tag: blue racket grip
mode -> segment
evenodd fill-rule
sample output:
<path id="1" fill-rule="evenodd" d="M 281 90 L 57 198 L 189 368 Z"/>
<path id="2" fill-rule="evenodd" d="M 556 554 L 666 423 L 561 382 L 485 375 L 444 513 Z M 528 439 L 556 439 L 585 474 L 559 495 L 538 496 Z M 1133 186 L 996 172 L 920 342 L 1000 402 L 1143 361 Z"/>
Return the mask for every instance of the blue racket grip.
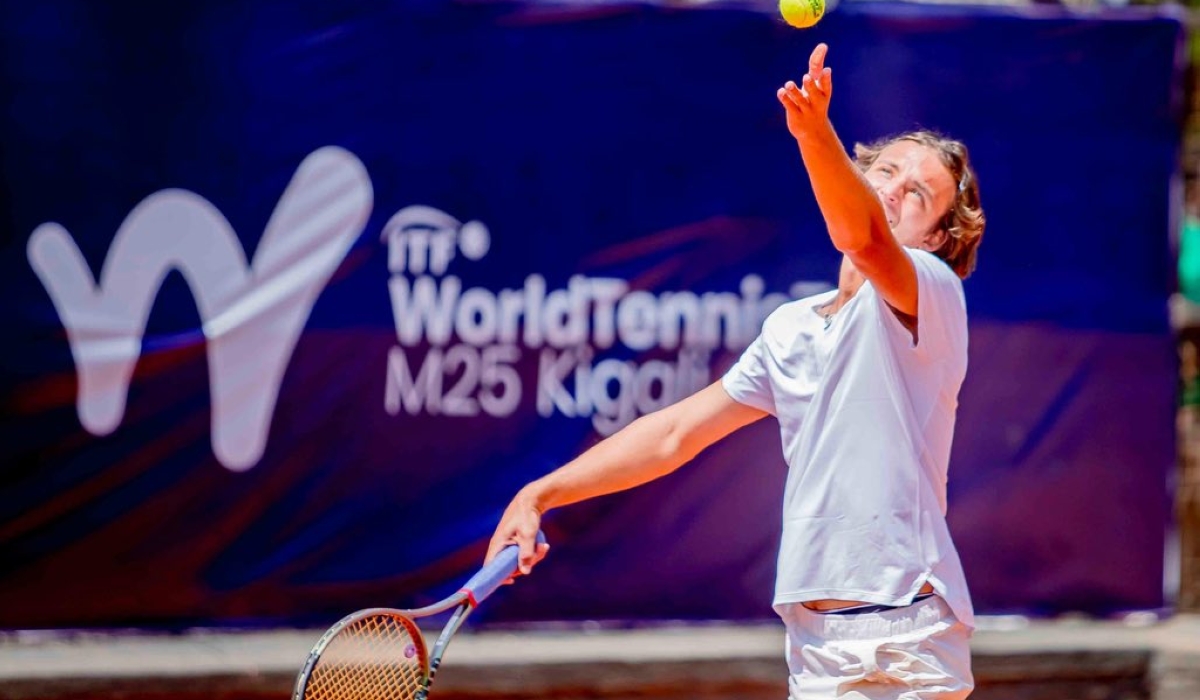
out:
<path id="1" fill-rule="evenodd" d="M 493 593 L 511 576 L 518 570 L 519 547 L 513 544 L 506 547 L 490 562 L 471 578 L 460 590 L 466 593 L 474 606 L 479 604 Z M 544 534 L 539 530 L 536 540 L 539 545 L 547 542 Z"/>

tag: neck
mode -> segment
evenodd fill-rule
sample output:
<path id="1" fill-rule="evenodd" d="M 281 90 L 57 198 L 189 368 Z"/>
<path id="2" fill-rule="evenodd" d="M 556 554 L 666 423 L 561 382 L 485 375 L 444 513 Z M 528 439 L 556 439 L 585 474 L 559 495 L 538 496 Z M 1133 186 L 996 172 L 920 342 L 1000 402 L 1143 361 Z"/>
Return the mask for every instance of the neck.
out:
<path id="1" fill-rule="evenodd" d="M 839 272 L 837 302 L 840 304 L 852 298 L 865 282 L 865 278 L 849 260 L 850 259 L 844 257 Z"/>
<path id="2" fill-rule="evenodd" d="M 819 311 L 828 321 L 830 316 L 840 310 L 856 293 L 865 281 L 865 277 L 849 262 L 848 258 L 843 258 L 839 274 L 837 294 L 831 301 L 822 306 Z"/>

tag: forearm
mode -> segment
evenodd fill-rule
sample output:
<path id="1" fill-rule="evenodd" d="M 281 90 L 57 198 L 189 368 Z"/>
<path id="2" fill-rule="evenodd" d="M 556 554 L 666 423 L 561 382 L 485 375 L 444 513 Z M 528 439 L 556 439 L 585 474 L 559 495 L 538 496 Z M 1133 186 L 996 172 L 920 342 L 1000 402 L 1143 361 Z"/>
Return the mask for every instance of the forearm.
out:
<path id="1" fill-rule="evenodd" d="M 891 235 L 886 216 L 882 206 L 861 172 L 848 155 L 830 123 L 826 120 L 820 129 L 815 129 L 796 139 L 819 207 L 833 244 L 840 252 L 852 254 L 864 250 L 882 237 Z"/>
<path id="2" fill-rule="evenodd" d="M 638 419 L 622 430 L 597 444 L 574 460 L 523 488 L 518 497 L 541 513 L 554 508 L 635 487 L 671 472 L 692 458 L 698 450 L 686 448 L 673 434 L 675 430 L 667 412 L 658 412 Z"/>
<path id="3" fill-rule="evenodd" d="M 545 555 L 546 545 L 534 545 L 543 514 L 550 509 L 637 486 L 669 473 L 689 461 L 709 445 L 735 430 L 767 415 L 763 410 L 735 402 L 718 381 L 677 403 L 639 419 L 550 474 L 525 486 L 509 504 L 491 540 L 487 557 L 489 561 L 508 543 L 517 542 L 521 548 L 521 572 L 526 573 Z"/>

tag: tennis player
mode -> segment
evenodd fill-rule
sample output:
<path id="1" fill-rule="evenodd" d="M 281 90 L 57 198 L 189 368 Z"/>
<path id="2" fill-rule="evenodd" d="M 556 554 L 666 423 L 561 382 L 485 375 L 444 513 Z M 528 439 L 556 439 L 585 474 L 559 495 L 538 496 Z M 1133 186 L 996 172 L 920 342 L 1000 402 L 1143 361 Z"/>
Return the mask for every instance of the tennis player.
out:
<path id="1" fill-rule="evenodd" d="M 769 415 L 777 416 L 789 470 L 783 501 L 783 527 L 774 606 L 785 623 L 790 699 L 966 698 L 973 686 L 969 648 L 973 612 L 963 572 L 945 521 L 947 472 L 959 390 L 967 363 L 967 320 L 961 280 L 972 271 L 985 223 L 976 182 L 964 145 L 931 132 L 914 132 L 856 149 L 856 161 L 848 157 L 827 116 L 833 85 L 823 43 L 815 48 L 800 86 L 790 81 L 777 92 L 834 246 L 844 254 L 836 290 L 783 305 L 768 317 L 759 336 L 721 380 L 673 405 L 643 417 L 559 469 L 523 488 L 506 509 L 491 541 L 488 559 L 512 541 L 520 545 L 520 571 L 527 574 L 549 549 L 534 542 L 542 514 L 553 508 L 636 486 L 669 473 L 730 432 Z"/>

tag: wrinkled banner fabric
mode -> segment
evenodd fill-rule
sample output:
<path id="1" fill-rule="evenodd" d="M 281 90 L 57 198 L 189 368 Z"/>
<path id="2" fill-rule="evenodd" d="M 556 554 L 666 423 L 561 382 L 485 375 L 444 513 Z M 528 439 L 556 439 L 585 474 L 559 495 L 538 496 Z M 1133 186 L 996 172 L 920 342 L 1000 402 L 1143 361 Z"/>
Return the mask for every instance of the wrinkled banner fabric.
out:
<path id="1" fill-rule="evenodd" d="M 1175 359 L 1168 318 L 1172 178 L 1179 164 L 1179 21 L 1147 12 L 1074 16 L 1057 11 L 844 4 L 813 30 L 796 32 L 765 10 L 637 5 L 309 2 L 118 4 L 61 1 L 5 4 L 2 13 L 3 232 L 0 277 L 7 326 L 0 356 L 0 627 L 318 623 L 364 605 L 415 606 L 440 598 L 477 568 L 492 528 L 513 492 L 631 421 L 717 379 L 750 341 L 772 308 L 835 283 L 837 265 L 774 89 L 801 75 L 813 44 L 828 41 L 836 86 L 831 115 L 846 145 L 917 127 L 940 129 L 970 144 L 990 221 L 977 272 L 966 284 L 973 336 L 951 469 L 949 518 L 980 613 L 1113 612 L 1161 607 L 1174 445 Z M 769 617 L 785 467 L 773 418 L 725 439 L 681 471 L 645 487 L 553 512 L 545 524 L 554 552 L 533 577 L 499 595 L 472 623 L 550 620 L 756 619 Z"/>

